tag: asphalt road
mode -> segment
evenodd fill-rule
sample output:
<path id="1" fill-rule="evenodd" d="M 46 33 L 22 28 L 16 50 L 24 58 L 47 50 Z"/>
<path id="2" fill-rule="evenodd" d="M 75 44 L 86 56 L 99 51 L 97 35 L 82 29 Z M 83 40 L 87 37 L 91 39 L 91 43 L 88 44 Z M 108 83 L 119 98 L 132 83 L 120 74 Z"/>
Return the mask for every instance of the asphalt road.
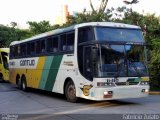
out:
<path id="1" fill-rule="evenodd" d="M 82 99 L 77 103 L 73 103 L 67 102 L 64 96 L 58 94 L 45 92 L 45 91 L 36 90 L 32 89 L 28 92 L 24 92 L 20 90 L 15 86 L 11 84 L 7 83 L 0 83 L 0 115 L 1 113 L 0 119 L 4 119 L 6 117 L 15 117 L 16 119 L 16 116 L 6 116 L 9 115 L 19 115 L 18 118 L 24 119 L 29 120 L 27 119 L 36 120 L 43 119 L 47 120 L 51 119 L 70 120 L 78 120 L 83 119 L 88 120 L 107 119 L 111 119 L 112 117 L 116 117 L 113 119 L 124 119 L 127 117 L 124 115 L 133 114 L 140 114 L 144 115 L 149 114 L 153 115 L 154 114 L 158 114 L 157 118 L 159 117 L 160 120 L 160 95 L 149 95 L 149 96 L 145 98 L 129 99 L 120 100 L 108 101 L 98 102 L 87 100 Z"/>

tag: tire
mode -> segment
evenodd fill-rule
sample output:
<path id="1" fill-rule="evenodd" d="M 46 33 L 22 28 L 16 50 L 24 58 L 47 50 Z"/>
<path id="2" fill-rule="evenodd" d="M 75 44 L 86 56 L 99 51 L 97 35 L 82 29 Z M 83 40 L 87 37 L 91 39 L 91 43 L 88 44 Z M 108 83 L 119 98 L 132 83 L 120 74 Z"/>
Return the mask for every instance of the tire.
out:
<path id="1" fill-rule="evenodd" d="M 17 85 L 20 90 L 22 89 L 22 86 L 21 81 L 19 76 L 17 79 Z"/>
<path id="2" fill-rule="evenodd" d="M 76 95 L 76 91 L 74 83 L 71 81 L 67 82 L 67 83 L 65 87 L 65 95 L 67 99 L 67 101 L 75 103 L 75 101 L 76 103 L 78 99 L 77 99 Z"/>
<path id="3" fill-rule="evenodd" d="M 21 86 L 23 91 L 27 91 L 27 85 L 26 78 L 24 77 L 22 77 L 22 78 L 21 82 L 22 80 Z"/>
<path id="4" fill-rule="evenodd" d="M 0 82 L 4 82 L 4 79 L 2 74 L 0 74 Z"/>

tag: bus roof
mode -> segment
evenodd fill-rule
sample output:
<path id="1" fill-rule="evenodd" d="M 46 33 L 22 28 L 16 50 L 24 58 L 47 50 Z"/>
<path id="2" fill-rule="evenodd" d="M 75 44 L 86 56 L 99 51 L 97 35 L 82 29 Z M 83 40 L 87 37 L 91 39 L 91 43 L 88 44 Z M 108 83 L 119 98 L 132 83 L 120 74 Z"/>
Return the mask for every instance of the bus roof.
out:
<path id="1" fill-rule="evenodd" d="M 38 39 L 49 36 L 59 34 L 66 32 L 72 31 L 78 28 L 88 26 L 99 26 L 108 27 L 121 28 L 125 28 L 136 29 L 140 29 L 140 27 L 135 25 L 131 25 L 122 23 L 106 22 L 87 22 L 89 23 L 84 23 L 73 25 L 69 27 L 63 28 L 58 29 L 47 32 L 37 35 L 34 36 L 30 38 L 20 41 L 14 41 L 9 45 L 21 44 L 19 43 L 27 42 L 29 41 Z"/>

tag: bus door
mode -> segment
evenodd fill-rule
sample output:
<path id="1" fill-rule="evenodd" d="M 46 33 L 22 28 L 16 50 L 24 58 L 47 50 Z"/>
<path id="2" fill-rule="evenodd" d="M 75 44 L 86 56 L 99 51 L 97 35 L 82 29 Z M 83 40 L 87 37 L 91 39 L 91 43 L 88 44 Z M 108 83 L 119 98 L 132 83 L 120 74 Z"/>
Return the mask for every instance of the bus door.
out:
<path id="1" fill-rule="evenodd" d="M 93 81 L 93 78 L 97 72 L 97 68 L 96 70 L 97 66 L 97 61 L 98 57 L 97 59 L 98 50 L 96 46 L 94 45 L 90 45 L 88 46 L 84 46 L 83 49 L 83 73 L 86 78 L 90 81 Z"/>

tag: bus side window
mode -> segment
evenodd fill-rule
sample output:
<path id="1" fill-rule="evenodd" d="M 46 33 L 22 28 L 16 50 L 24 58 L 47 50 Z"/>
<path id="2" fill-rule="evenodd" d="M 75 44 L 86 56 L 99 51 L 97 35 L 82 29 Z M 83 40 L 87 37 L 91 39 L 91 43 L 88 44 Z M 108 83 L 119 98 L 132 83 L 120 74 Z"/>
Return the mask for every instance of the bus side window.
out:
<path id="1" fill-rule="evenodd" d="M 59 37 L 58 36 L 53 38 L 53 44 L 52 42 L 53 46 L 53 52 L 58 52 L 58 43 Z"/>
<path id="2" fill-rule="evenodd" d="M 35 53 L 35 42 L 30 42 L 32 43 L 28 43 L 27 46 L 27 55 L 34 55 Z"/>
<path id="3" fill-rule="evenodd" d="M 41 40 L 41 53 L 45 53 L 46 51 L 46 47 L 45 40 Z"/>
<path id="4" fill-rule="evenodd" d="M 24 45 L 20 45 L 20 56 L 25 56 L 26 54 L 26 44 L 22 44 Z"/>
<path id="5" fill-rule="evenodd" d="M 78 43 L 81 43 L 93 40 L 94 39 L 94 35 L 92 31 L 91 27 L 87 27 L 83 28 L 80 28 L 78 31 Z"/>
<path id="6" fill-rule="evenodd" d="M 30 45 L 31 44 L 27 43 L 27 55 L 30 55 Z"/>
<path id="7" fill-rule="evenodd" d="M 67 50 L 69 51 L 73 51 L 74 49 L 74 37 L 75 37 L 74 33 L 70 33 L 68 34 L 67 35 Z"/>
<path id="8" fill-rule="evenodd" d="M 40 41 L 38 41 L 40 40 L 36 41 L 36 54 L 39 54 L 40 52 Z"/>
<path id="9" fill-rule="evenodd" d="M 18 57 L 18 46 L 15 46 L 15 55 L 14 53 L 15 57 Z"/>
<path id="10" fill-rule="evenodd" d="M 31 43 L 30 44 L 30 54 L 33 55 L 35 54 L 35 43 L 33 42 Z"/>
<path id="11" fill-rule="evenodd" d="M 67 47 L 66 44 L 67 46 L 66 42 L 67 44 L 66 38 L 66 34 L 64 34 L 60 36 L 60 51 L 65 51 Z"/>
<path id="12" fill-rule="evenodd" d="M 52 37 L 48 37 L 47 40 L 47 52 L 53 52 L 53 38 Z"/>
<path id="13" fill-rule="evenodd" d="M 10 52 L 9 56 L 11 60 L 13 57 L 13 52 L 14 54 L 13 47 L 14 46 L 10 46 Z"/>

